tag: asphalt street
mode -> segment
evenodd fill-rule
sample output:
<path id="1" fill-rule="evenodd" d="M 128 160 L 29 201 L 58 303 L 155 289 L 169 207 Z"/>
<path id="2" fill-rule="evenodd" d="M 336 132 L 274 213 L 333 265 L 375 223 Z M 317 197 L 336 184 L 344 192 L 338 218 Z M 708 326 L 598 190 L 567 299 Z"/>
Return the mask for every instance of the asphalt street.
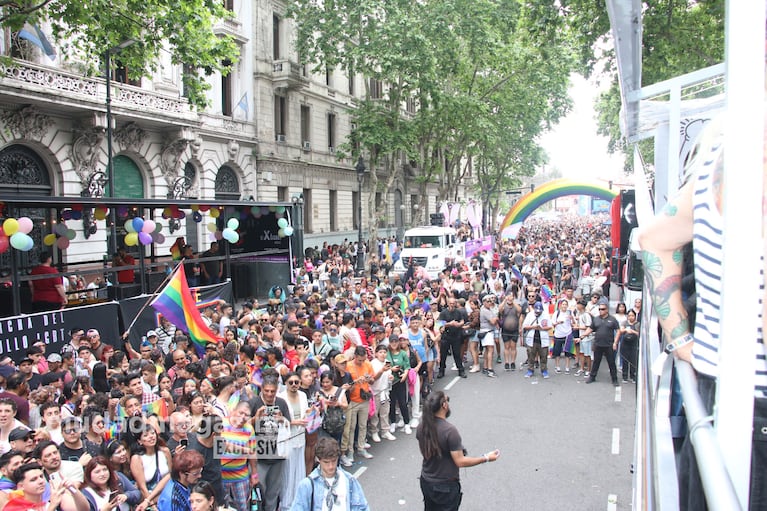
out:
<path id="1" fill-rule="evenodd" d="M 456 372 L 449 371 L 445 378 L 437 381 L 436 389 L 447 389 L 452 411 L 449 421 L 457 426 L 469 455 L 479 455 L 498 448 L 502 454 L 497 462 L 460 470 L 464 496 L 461 510 L 540 510 L 627 511 L 631 509 L 632 476 L 630 472 L 634 438 L 635 402 L 635 384 L 625 384 L 617 388 L 612 386 L 606 366 L 601 369 L 596 383 L 586 386 L 584 378 L 565 373 L 557 374 L 549 364 L 551 378 L 544 380 L 538 371 L 533 379 L 524 378 L 524 371 L 504 372 L 501 365 L 496 364 L 498 377 L 493 379 L 478 373 L 469 375 L 469 379 L 459 379 Z M 367 461 L 358 456 L 349 471 L 358 476 L 373 511 L 423 509 L 418 479 L 421 461 L 415 434 L 407 435 L 398 429 L 397 440 L 373 444 L 370 451 L 375 457 Z M 520 352 L 517 366 L 526 359 Z"/>

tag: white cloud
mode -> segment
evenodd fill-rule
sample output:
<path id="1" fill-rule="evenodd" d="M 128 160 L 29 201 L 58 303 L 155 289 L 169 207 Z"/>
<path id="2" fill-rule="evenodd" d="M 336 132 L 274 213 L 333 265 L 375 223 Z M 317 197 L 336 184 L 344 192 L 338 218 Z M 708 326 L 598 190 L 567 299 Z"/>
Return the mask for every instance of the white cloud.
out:
<path id="1" fill-rule="evenodd" d="M 540 143 L 550 156 L 547 168 L 557 168 L 565 178 L 585 180 L 598 180 L 621 179 L 623 175 L 623 167 L 624 159 L 622 154 L 609 154 L 607 150 L 608 139 L 597 134 L 597 126 L 594 102 L 600 90 L 597 86 L 579 75 L 571 75 L 571 86 L 569 92 L 574 104 L 570 113 L 540 139 Z M 608 81 L 602 80 L 606 87 Z"/>

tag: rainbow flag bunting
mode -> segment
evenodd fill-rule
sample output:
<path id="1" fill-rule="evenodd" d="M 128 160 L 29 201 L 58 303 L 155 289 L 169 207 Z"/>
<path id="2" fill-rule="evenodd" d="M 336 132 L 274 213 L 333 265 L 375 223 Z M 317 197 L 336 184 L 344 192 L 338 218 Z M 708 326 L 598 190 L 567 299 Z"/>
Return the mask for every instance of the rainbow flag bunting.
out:
<path id="1" fill-rule="evenodd" d="M 213 333 L 203 321 L 196 303 L 189 289 L 186 279 L 183 264 L 179 264 L 173 276 L 168 283 L 151 303 L 152 307 L 163 315 L 174 325 L 184 331 L 188 332 L 190 339 L 195 343 L 198 352 L 204 352 L 205 345 L 212 342 L 217 343 L 222 340 L 219 336 Z"/>
<path id="2" fill-rule="evenodd" d="M 167 403 L 164 399 L 160 398 L 148 404 L 142 405 L 142 411 L 145 416 L 148 416 L 154 414 L 164 420 L 167 420 L 169 416 L 169 412 Z M 115 410 L 116 416 L 120 418 L 126 417 L 126 411 L 118 404 Z M 116 429 L 114 432 L 107 431 L 104 435 L 108 434 L 116 436 L 118 432 Z"/>

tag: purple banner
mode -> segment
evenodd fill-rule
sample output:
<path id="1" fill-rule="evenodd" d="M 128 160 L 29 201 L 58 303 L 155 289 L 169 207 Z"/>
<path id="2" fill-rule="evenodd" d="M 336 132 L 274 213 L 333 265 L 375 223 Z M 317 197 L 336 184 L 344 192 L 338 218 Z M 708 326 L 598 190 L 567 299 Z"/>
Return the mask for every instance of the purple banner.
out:
<path id="1" fill-rule="evenodd" d="M 487 250 L 490 254 L 493 250 L 493 236 L 485 236 L 485 237 L 477 239 L 468 240 L 465 244 L 465 258 L 469 259 L 482 250 Z"/>

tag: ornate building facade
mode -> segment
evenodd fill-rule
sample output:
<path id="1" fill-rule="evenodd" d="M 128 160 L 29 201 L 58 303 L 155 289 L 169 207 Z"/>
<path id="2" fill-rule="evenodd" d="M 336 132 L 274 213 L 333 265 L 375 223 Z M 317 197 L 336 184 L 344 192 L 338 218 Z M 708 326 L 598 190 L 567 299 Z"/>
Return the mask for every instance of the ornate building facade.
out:
<path id="1" fill-rule="evenodd" d="M 237 18 L 220 23 L 215 29 L 220 33 L 233 35 L 240 47 L 240 59 L 229 76 L 211 75 L 208 108 L 200 113 L 190 108 L 183 92 L 180 66 L 171 64 L 163 54 L 156 75 L 133 82 L 120 69 L 111 76 L 114 181 L 115 198 L 190 198 L 289 202 L 299 195 L 303 196 L 305 247 L 356 238 L 359 200 L 366 206 L 369 189 L 360 198 L 353 160 L 338 160 L 335 149 L 348 138 L 352 127 L 348 111 L 363 88 L 362 77 L 349 77 L 334 71 L 319 77 L 300 64 L 292 47 L 293 29 L 280 2 L 269 0 L 234 0 L 231 7 Z M 104 77 L 87 77 L 59 51 L 53 60 L 32 44 L 6 34 L 3 52 L 15 59 L 1 70 L 0 87 L 0 197 L 19 194 L 101 197 L 107 193 L 107 142 L 106 83 Z M 381 236 L 401 231 L 412 218 L 415 189 L 404 176 L 389 193 L 387 215 L 378 219 Z M 107 228 L 91 219 L 92 229 L 85 222 L 63 257 L 68 262 L 101 259 Z M 199 250 L 204 250 L 208 243 L 206 232 L 187 218 L 174 228 Z M 175 236 L 169 235 L 164 246 L 155 247 L 158 254 L 165 254 Z M 436 210 L 436 189 L 430 195 L 430 210 Z M 49 221 L 42 212 L 38 222 Z M 370 220 L 362 218 L 364 229 Z"/>

